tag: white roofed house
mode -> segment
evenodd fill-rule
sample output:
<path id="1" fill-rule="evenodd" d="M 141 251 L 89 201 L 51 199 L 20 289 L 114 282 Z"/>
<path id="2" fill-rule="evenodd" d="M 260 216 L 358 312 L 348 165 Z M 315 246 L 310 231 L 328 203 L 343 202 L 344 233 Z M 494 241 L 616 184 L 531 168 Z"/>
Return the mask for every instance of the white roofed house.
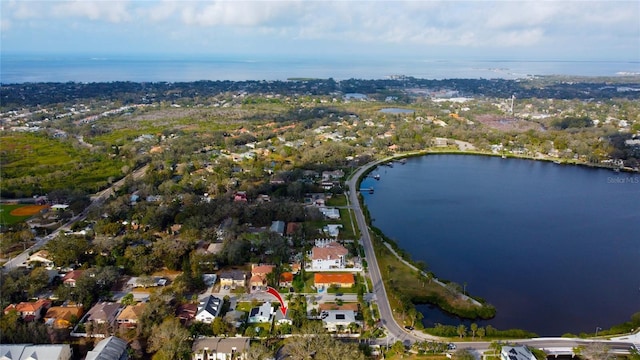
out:
<path id="1" fill-rule="evenodd" d="M 16 344 L 0 344 L 0 360 L 40 360 L 44 359 L 49 360 L 68 360 L 72 358 L 72 347 L 68 344 L 50 345 Z"/>
<path id="2" fill-rule="evenodd" d="M 213 321 L 220 313 L 223 302 L 222 300 L 212 295 L 210 295 L 200 301 L 198 305 L 198 309 L 195 316 L 195 320 L 200 322 L 207 323 L 212 323 Z"/>
<path id="3" fill-rule="evenodd" d="M 248 323 L 267 323 L 272 321 L 273 316 L 275 312 L 270 302 L 266 302 L 259 307 L 255 307 L 251 309 L 248 320 Z"/>
<path id="4" fill-rule="evenodd" d="M 338 220 L 341 218 L 339 209 L 335 208 L 319 207 L 319 210 L 323 215 L 325 217 L 332 220 Z"/>
<path id="5" fill-rule="evenodd" d="M 352 310 L 323 310 L 320 315 L 324 326 L 329 332 L 338 331 L 347 329 L 351 323 L 355 323 L 361 326 L 361 322 L 356 320 L 356 312 Z"/>

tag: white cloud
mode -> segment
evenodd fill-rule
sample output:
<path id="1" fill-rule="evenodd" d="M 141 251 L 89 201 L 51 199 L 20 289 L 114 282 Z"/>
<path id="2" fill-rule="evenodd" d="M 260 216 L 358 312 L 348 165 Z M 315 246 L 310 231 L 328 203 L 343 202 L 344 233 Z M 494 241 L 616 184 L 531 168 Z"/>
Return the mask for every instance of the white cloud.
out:
<path id="1" fill-rule="evenodd" d="M 54 2 L 51 10 L 53 15 L 57 17 L 68 17 L 85 18 L 94 21 L 107 21 L 113 23 L 119 23 L 129 21 L 133 18 L 130 13 L 129 3 L 124 1 L 103 1 L 81 0 L 75 0 L 73 1 L 58 1 Z"/>
<path id="2" fill-rule="evenodd" d="M 318 1 L 314 0 L 252 1 L 212 1 L 144 0 L 115 1 L 99 0 L 56 0 L 50 1 L 2 0 L 2 30 L 12 33 L 31 26 L 30 20 L 46 20 L 51 31 L 37 36 L 55 37 L 55 32 L 70 28 L 72 23 L 81 24 L 86 28 L 101 26 L 103 31 L 131 35 L 121 39 L 123 45 L 129 42 L 135 48 L 135 42 L 155 39 L 156 43 L 179 42 L 181 47 L 196 47 L 204 35 L 211 43 L 226 44 L 252 41 L 259 44 L 272 41 L 271 48 L 294 44 L 340 44 L 344 47 L 363 48 L 429 46 L 488 48 L 529 47 L 578 49 L 586 44 L 604 46 L 610 43 L 631 53 L 638 48 L 640 8 L 637 1 L 444 1 Z"/>

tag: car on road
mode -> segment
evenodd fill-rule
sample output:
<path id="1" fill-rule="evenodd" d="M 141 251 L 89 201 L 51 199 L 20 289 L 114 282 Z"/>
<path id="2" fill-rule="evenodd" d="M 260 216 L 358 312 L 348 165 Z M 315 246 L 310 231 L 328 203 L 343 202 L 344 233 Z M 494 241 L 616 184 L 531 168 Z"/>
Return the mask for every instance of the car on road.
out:
<path id="1" fill-rule="evenodd" d="M 456 345 L 452 343 L 449 343 L 447 346 L 448 350 L 454 350 L 456 349 Z"/>
<path id="2" fill-rule="evenodd" d="M 404 328 L 407 330 L 411 331 L 414 330 L 414 327 L 410 326 L 405 326 Z"/>

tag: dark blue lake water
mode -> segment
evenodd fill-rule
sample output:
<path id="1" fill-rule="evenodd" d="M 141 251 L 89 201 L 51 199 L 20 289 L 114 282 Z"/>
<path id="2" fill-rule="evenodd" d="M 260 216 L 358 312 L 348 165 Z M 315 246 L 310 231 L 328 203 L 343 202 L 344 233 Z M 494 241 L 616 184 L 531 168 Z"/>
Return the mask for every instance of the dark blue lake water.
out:
<path id="1" fill-rule="evenodd" d="M 542 162 L 492 157 L 452 155 L 430 155 L 408 160 L 405 165 L 396 164 L 393 168 L 380 167 L 372 173 L 381 175 L 381 180 L 365 179 L 362 187 L 374 187 L 375 194 L 363 194 L 375 225 L 410 253 L 415 260 L 424 260 L 438 277 L 462 284 L 466 282 L 468 292 L 486 299 L 498 308 L 495 319 L 478 324 L 490 324 L 498 329 L 522 328 L 544 335 L 560 335 L 567 332 L 594 332 L 596 327 L 605 328 L 628 320 L 633 313 L 640 311 L 640 174 L 629 174 Z M 441 312 L 420 305 L 425 324 L 430 326 L 435 322 L 458 325 L 461 320 L 445 317 Z"/>

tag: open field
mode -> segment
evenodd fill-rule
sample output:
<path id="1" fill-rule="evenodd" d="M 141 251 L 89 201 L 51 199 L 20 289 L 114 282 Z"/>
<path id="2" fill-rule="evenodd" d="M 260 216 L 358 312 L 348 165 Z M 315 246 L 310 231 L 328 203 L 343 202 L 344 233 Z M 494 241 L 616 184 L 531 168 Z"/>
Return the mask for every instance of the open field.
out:
<path id="1" fill-rule="evenodd" d="M 27 219 L 33 215 L 39 213 L 42 209 L 48 206 L 31 205 L 19 204 L 0 204 L 0 224 L 5 225 L 11 225 L 23 221 Z"/>

